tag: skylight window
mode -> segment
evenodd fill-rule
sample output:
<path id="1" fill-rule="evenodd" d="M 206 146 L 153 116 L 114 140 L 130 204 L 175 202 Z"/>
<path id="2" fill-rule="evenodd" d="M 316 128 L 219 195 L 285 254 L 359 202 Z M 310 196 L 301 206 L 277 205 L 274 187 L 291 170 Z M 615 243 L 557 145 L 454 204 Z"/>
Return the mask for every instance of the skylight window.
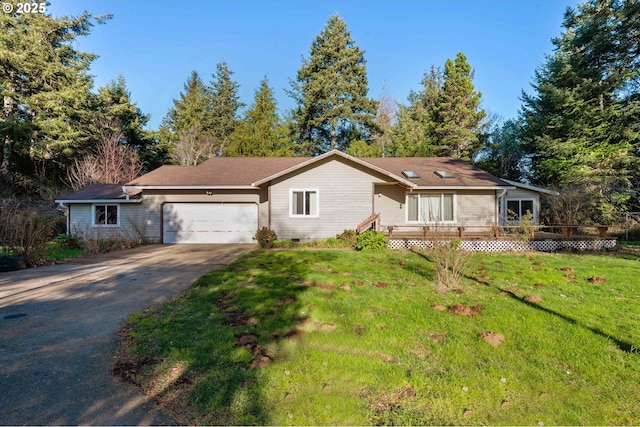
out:
<path id="1" fill-rule="evenodd" d="M 441 170 L 437 171 L 435 171 L 435 174 L 444 179 L 451 179 L 456 177 L 451 173 L 447 171 Z"/>
<path id="2" fill-rule="evenodd" d="M 406 170 L 401 173 L 407 178 L 410 179 L 419 179 L 420 177 L 418 173 L 412 170 Z"/>

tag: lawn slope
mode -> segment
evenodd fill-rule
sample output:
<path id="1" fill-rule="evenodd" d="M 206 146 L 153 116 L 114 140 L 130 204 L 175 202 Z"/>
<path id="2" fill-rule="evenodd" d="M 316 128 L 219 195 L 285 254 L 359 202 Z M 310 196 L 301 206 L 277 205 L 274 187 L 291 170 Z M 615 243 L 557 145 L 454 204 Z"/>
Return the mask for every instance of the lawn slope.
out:
<path id="1" fill-rule="evenodd" d="M 640 422 L 640 263 L 637 256 L 550 254 L 475 254 L 460 290 L 444 293 L 435 290 L 432 264 L 422 254 L 398 252 L 373 253 L 334 250 L 328 251 L 256 251 L 221 269 L 204 276 L 183 295 L 166 304 L 132 316 L 124 329 L 114 372 L 139 385 L 181 424 L 360 425 L 375 424 L 544 425 L 634 425 Z"/>

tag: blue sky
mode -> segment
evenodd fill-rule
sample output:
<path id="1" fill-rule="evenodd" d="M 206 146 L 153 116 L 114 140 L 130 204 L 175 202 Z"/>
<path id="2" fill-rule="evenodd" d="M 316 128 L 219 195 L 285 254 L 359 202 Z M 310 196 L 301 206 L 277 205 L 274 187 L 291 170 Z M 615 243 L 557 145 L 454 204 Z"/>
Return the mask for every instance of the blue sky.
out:
<path id="1" fill-rule="evenodd" d="M 337 13 L 344 19 L 357 45 L 365 51 L 371 98 L 379 99 L 384 84 L 391 96 L 399 103 L 405 103 L 410 90 L 420 90 L 420 81 L 431 65 L 442 66 L 447 58 L 454 58 L 457 52 L 464 52 L 475 71 L 474 87 L 482 93 L 482 106 L 488 111 L 506 119 L 515 117 L 521 105 L 520 96 L 523 89 L 529 92 L 535 70 L 552 50 L 551 39 L 560 35 L 563 14 L 567 6 L 576 6 L 578 2 L 565 0 L 490 0 L 358 1 L 354 0 L 294 1 L 194 0 L 190 1 L 148 0 L 52 0 L 47 11 L 55 16 L 80 14 L 85 10 L 95 15 L 113 14 L 114 18 L 103 25 L 94 26 L 90 36 L 81 39 L 75 44 L 78 49 L 100 55 L 91 68 L 96 87 L 102 86 L 120 74 L 124 76 L 133 100 L 144 113 L 151 114 L 149 128 L 156 128 L 181 91 L 191 71 L 196 70 L 207 84 L 211 80 L 216 64 L 224 59 L 234 73 L 233 77 L 240 85 L 239 96 L 244 103 L 251 104 L 255 91 L 263 77 L 267 75 L 282 112 L 295 106 L 285 92 L 301 65 L 302 58 L 309 55 L 310 45 L 332 14 Z"/>

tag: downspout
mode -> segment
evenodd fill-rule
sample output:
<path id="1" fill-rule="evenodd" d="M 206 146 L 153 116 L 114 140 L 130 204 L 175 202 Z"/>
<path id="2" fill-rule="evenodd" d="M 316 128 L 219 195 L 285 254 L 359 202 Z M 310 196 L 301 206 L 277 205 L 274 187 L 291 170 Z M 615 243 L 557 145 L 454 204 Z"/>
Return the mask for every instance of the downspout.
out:
<path id="1" fill-rule="evenodd" d="M 122 190 L 126 197 L 127 202 L 129 199 L 129 194 L 126 188 L 126 186 L 122 186 Z"/>
<path id="2" fill-rule="evenodd" d="M 69 236 L 70 234 L 70 206 L 66 206 L 63 202 L 59 202 L 59 207 L 65 211 L 66 221 L 66 235 Z"/>
<path id="3" fill-rule="evenodd" d="M 500 193 L 497 196 L 497 202 L 500 203 L 500 207 L 498 207 L 496 214 L 497 225 L 504 225 L 499 222 L 503 219 L 499 216 L 500 211 L 504 212 L 504 209 L 500 209 L 501 206 L 502 208 L 502 202 L 501 198 L 507 193 L 507 189 L 502 189 Z"/>

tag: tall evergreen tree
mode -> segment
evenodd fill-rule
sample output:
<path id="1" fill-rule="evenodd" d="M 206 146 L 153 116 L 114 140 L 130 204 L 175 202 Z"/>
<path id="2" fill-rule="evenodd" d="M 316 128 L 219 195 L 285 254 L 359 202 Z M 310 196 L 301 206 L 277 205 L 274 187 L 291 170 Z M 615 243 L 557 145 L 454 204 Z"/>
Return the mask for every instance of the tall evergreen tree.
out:
<path id="1" fill-rule="evenodd" d="M 163 120 L 157 134 L 160 147 L 165 147 L 174 161 L 181 164 L 196 164 L 208 158 L 214 151 L 212 140 L 213 122 L 211 109 L 213 104 L 211 90 L 204 84 L 196 71 L 193 70 L 184 86 L 184 92 L 179 93 L 181 98 L 172 100 L 174 104 Z"/>
<path id="2" fill-rule="evenodd" d="M 200 126 L 205 131 L 209 131 L 213 127 L 211 115 L 212 99 L 210 89 L 203 82 L 199 75 L 196 71 L 192 71 L 184 86 L 184 92 L 179 93 L 181 98 L 173 100 L 173 107 L 170 109 L 165 118 L 165 125 L 175 134 L 180 131 L 188 130 L 196 125 Z"/>
<path id="3" fill-rule="evenodd" d="M 521 141 L 522 125 L 518 120 L 508 120 L 503 123 L 495 123 L 484 141 L 483 147 L 478 156 L 475 163 L 478 167 L 491 173 L 498 177 L 516 181 L 522 181 L 525 176 L 526 164 L 525 154 L 522 139 Z"/>
<path id="4" fill-rule="evenodd" d="M 97 57 L 92 54 L 78 51 L 73 45 L 79 37 L 87 36 L 94 22 L 104 22 L 108 17 L 98 18 L 86 13 L 76 17 L 62 17 L 56 18 L 46 14 L 31 14 L 1 13 L 0 18 L 0 87 L 3 99 L 2 121 L 0 125 L 0 174 L 9 179 L 15 174 L 32 175 L 37 171 L 43 175 L 58 177 L 77 150 L 81 150 L 91 134 L 86 124 L 92 121 L 96 104 L 95 96 L 90 92 L 93 82 L 88 72 L 90 64 Z"/>
<path id="5" fill-rule="evenodd" d="M 368 83 L 364 53 L 355 43 L 344 21 L 336 14 L 331 16 L 322 31 L 312 43 L 309 57 L 305 58 L 289 93 L 298 104 L 294 114 L 295 129 L 299 142 L 306 146 L 308 153 L 317 154 L 333 149 L 345 150 L 353 140 L 369 140 L 374 128 L 374 120 L 376 113 L 376 102 L 367 97 Z"/>
<path id="6" fill-rule="evenodd" d="M 429 73 L 425 73 L 421 82 L 422 90 L 418 92 L 411 91 L 408 98 L 409 104 L 399 106 L 398 119 L 393 132 L 393 139 L 388 154 L 394 157 L 435 156 L 441 154 L 434 149 L 438 144 L 435 129 L 443 84 L 443 76 L 440 68 L 432 66 Z"/>
<path id="7" fill-rule="evenodd" d="M 394 134 L 394 146 L 391 155 L 418 156 L 449 156 L 471 161 L 480 147 L 486 125 L 486 114 L 480 106 L 481 94 L 476 91 L 472 82 L 473 72 L 464 54 L 458 53 L 454 60 L 447 59 L 443 72 L 439 67 L 432 66 L 429 73 L 425 74 L 422 80 L 422 91 L 412 92 L 409 97 L 409 105 L 400 107 L 399 117 Z"/>
<path id="8" fill-rule="evenodd" d="M 127 88 L 125 78 L 121 75 L 98 90 L 98 97 L 100 105 L 98 132 L 106 128 L 110 134 L 121 134 L 123 138 L 121 142 L 137 152 L 146 170 L 155 169 L 166 161 L 167 152 L 160 148 L 150 132 L 144 129 L 150 119 L 149 115 L 143 113 L 131 99 L 131 95 Z"/>
<path id="9" fill-rule="evenodd" d="M 592 0 L 566 12 L 563 23 L 564 30 L 559 38 L 553 40 L 554 52 L 536 72 L 533 85 L 535 95 L 523 94 L 522 116 L 525 124 L 523 135 L 532 163 L 532 179 L 536 184 L 579 187 L 592 194 L 592 219 L 597 222 L 611 222 L 613 210 L 625 210 L 630 201 L 637 198 L 638 166 L 638 155 L 640 147 L 640 91 L 637 84 L 640 74 L 638 55 L 639 28 L 638 23 L 638 2 L 618 0 Z"/>
<path id="10" fill-rule="evenodd" d="M 223 61 L 217 64 L 211 85 L 211 125 L 212 135 L 219 150 L 223 151 L 227 146 L 231 144 L 231 138 L 236 127 L 238 110 L 245 105 L 240 101 L 237 93 L 239 88 L 239 84 L 231 79 L 233 73 L 228 67 L 227 62 Z"/>
<path id="11" fill-rule="evenodd" d="M 293 149 L 288 127 L 283 122 L 278 115 L 275 97 L 266 77 L 261 82 L 260 87 L 256 90 L 253 104 L 244 114 L 244 118 L 238 122 L 233 135 L 233 142 L 227 154 L 231 156 L 256 157 L 284 157 L 293 155 Z"/>
<path id="12" fill-rule="evenodd" d="M 480 148 L 482 135 L 486 125 L 484 121 L 486 114 L 480 106 L 481 94 L 476 91 L 472 82 L 473 72 L 464 54 L 457 53 L 455 60 L 448 59 L 445 63 L 442 88 L 436 114 L 436 121 L 435 132 L 439 148 L 437 149 L 438 155 L 450 156 L 470 161 Z"/>

